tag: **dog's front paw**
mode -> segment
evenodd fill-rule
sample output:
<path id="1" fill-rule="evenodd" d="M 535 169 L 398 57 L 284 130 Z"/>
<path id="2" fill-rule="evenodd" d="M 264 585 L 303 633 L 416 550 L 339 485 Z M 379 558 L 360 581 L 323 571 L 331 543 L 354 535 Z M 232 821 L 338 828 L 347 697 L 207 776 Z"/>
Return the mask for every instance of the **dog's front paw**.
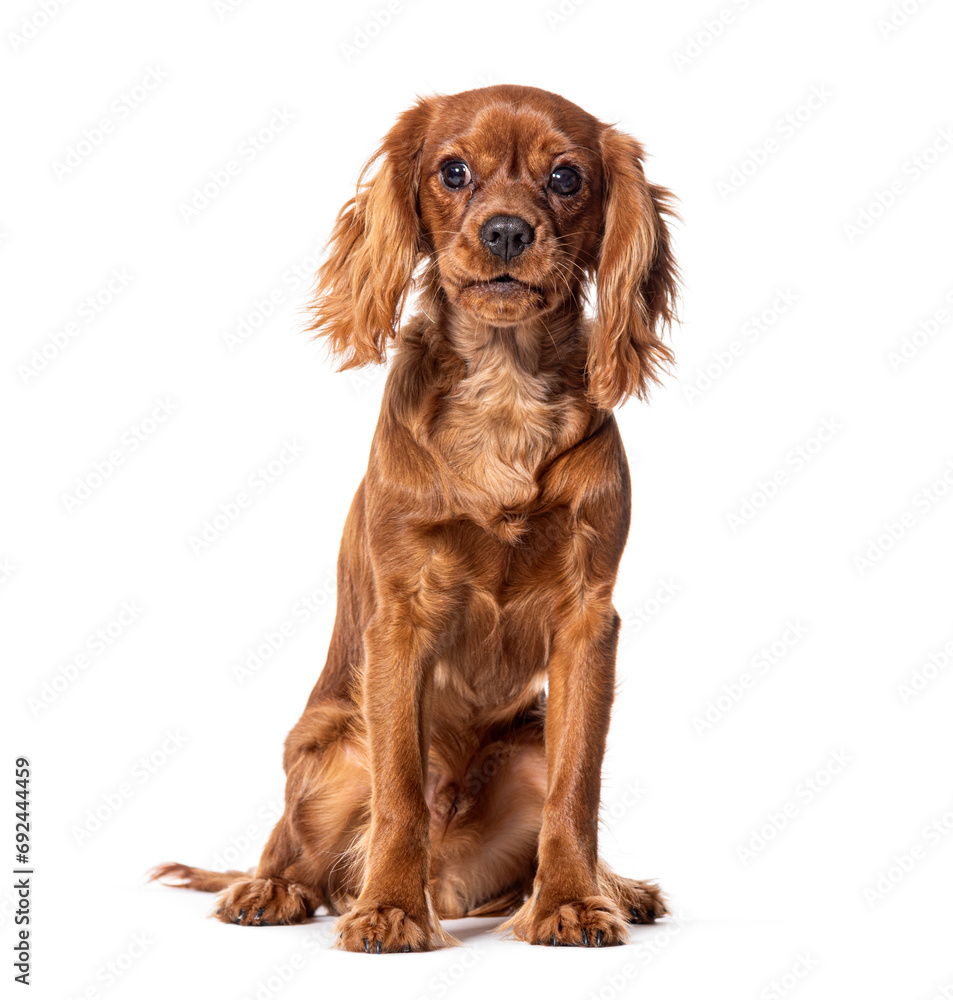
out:
<path id="1" fill-rule="evenodd" d="M 303 887 L 283 877 L 275 876 L 266 878 L 254 878 L 237 882 L 219 894 L 217 907 L 213 915 L 223 922 L 251 926 L 263 926 L 301 923 L 313 914 L 314 910 Z"/>
<path id="2" fill-rule="evenodd" d="M 557 946 L 603 947 L 621 944 L 627 940 L 626 919 L 617 904 L 606 896 L 590 896 L 579 900 L 567 901 L 551 906 L 541 905 L 531 897 L 513 917 L 501 926 L 501 930 L 510 931 L 516 938 L 534 944 Z"/>
<path id="3" fill-rule="evenodd" d="M 399 952 L 428 951 L 460 943 L 441 928 L 436 918 L 430 916 L 414 917 L 401 908 L 370 901 L 357 900 L 350 911 L 339 918 L 336 928 L 338 935 L 337 946 L 345 950 L 375 954 Z"/>

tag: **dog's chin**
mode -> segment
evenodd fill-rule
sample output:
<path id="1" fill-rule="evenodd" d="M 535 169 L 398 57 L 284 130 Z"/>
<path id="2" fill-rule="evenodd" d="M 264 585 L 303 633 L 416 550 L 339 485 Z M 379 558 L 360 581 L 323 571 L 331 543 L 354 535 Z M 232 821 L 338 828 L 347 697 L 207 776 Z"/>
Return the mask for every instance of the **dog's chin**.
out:
<path id="1" fill-rule="evenodd" d="M 499 325 L 513 325 L 527 320 L 547 310 L 549 305 L 546 291 L 514 278 L 506 277 L 473 282 L 456 288 L 452 297 L 456 305 L 487 322 Z"/>

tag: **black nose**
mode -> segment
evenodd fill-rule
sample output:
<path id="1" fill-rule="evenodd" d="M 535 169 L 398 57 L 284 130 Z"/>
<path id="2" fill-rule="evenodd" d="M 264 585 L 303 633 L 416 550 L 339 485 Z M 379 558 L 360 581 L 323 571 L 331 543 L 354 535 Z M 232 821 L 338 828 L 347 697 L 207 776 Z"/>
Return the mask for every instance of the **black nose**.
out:
<path id="1" fill-rule="evenodd" d="M 531 224 L 517 216 L 499 215 L 491 218 L 484 223 L 480 231 L 480 237 L 493 254 L 501 257 L 506 262 L 522 253 L 524 249 L 534 241 L 535 231 Z"/>

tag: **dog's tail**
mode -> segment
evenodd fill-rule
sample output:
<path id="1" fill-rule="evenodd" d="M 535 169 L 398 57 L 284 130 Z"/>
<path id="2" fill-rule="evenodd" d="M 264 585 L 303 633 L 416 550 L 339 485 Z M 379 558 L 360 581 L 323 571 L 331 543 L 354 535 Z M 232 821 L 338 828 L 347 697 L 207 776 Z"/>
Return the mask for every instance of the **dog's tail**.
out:
<path id="1" fill-rule="evenodd" d="M 206 892 L 218 892 L 238 881 L 253 875 L 253 870 L 248 872 L 234 870 L 219 872 L 197 868 L 177 863 L 166 863 L 155 867 L 148 874 L 148 881 L 160 880 L 164 885 L 180 888 L 186 888 Z"/>

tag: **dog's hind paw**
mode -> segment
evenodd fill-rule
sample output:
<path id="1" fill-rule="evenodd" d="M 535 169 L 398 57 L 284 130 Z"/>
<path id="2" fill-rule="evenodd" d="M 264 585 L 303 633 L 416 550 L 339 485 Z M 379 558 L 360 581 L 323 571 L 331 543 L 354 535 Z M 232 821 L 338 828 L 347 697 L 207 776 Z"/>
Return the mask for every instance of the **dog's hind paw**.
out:
<path id="1" fill-rule="evenodd" d="M 213 915 L 223 922 L 249 926 L 269 926 L 301 923 L 313 914 L 314 907 L 303 887 L 283 877 L 273 876 L 240 881 L 235 883 L 219 895 L 216 909 Z"/>

